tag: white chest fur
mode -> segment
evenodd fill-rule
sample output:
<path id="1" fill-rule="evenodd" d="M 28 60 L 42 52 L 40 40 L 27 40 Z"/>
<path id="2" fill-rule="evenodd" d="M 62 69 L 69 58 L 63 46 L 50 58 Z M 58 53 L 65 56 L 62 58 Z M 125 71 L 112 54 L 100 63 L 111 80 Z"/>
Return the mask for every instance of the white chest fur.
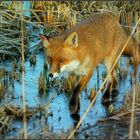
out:
<path id="1" fill-rule="evenodd" d="M 83 61 L 85 62 L 81 62 L 77 60 L 71 61 L 70 63 L 63 66 L 62 65 L 61 72 L 65 72 L 64 71 L 69 73 L 73 73 L 79 76 L 86 75 L 88 74 L 89 70 L 89 65 L 88 67 L 89 63 L 89 57 L 85 57 L 87 58 Z"/>

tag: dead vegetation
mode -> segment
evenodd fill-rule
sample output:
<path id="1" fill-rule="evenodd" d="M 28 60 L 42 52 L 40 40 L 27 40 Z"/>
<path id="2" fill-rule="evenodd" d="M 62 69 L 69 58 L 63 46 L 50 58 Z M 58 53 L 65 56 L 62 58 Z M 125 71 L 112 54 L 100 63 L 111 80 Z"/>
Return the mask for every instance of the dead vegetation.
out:
<path id="1" fill-rule="evenodd" d="M 15 58 L 14 57 L 22 55 L 21 54 L 21 41 L 20 24 L 19 15 L 17 14 L 18 15 L 13 15 L 13 13 L 9 13 L 4 11 L 5 10 L 0 10 L 0 19 L 1 17 L 0 24 L 0 42 L 1 40 L 0 47 L 0 55 L 1 61 L 5 61 L 7 57 L 7 56 L 11 57 Z M 25 47 L 27 50 L 28 46 L 27 46 L 29 42 L 28 43 L 29 39 L 28 37 L 29 33 L 28 35 L 29 32 L 25 32 L 25 41 L 26 47 Z"/>
<path id="2" fill-rule="evenodd" d="M 31 3 L 31 9 L 26 10 L 31 12 L 31 17 L 24 17 L 24 34 L 25 54 L 28 54 L 32 51 L 29 47 L 30 40 L 29 36 L 32 29 L 37 28 L 41 28 L 46 35 L 50 37 L 58 34 L 65 29 L 70 28 L 93 12 L 100 12 L 109 11 L 113 13 L 118 16 L 118 20 L 120 20 L 121 24 L 127 28 L 131 31 L 133 24 L 137 22 L 132 19 L 140 16 L 140 8 L 139 6 L 140 2 L 126 2 L 122 1 L 118 2 L 105 2 L 87 1 L 59 2 L 35 1 Z M 11 84 L 13 80 L 19 80 L 21 76 L 16 70 L 21 71 L 21 58 L 19 58 L 21 55 L 21 33 L 20 29 L 21 23 L 20 14 L 21 10 L 20 3 L 14 2 L 14 1 L 9 4 L 0 3 L 0 42 L 0 62 L 3 63 L 9 58 L 13 60 L 13 64 L 11 73 L 9 75 L 9 79 L 7 78 L 6 73 L 2 70 L 0 70 L 0 97 L 1 101 L 0 114 L 0 132 L 1 136 L 5 137 L 6 132 L 9 130 L 14 120 L 22 120 L 23 116 L 23 108 L 9 104 L 5 105 L 5 97 L 8 102 L 14 99 L 13 91 L 7 85 L 7 83 Z M 133 93 L 133 91 L 130 91 L 125 94 L 124 101 L 122 108 L 119 111 L 111 113 L 109 117 L 106 119 L 99 120 L 96 125 L 103 126 L 103 130 L 101 126 L 99 131 L 103 131 L 107 134 L 109 133 L 105 131 L 107 124 L 108 126 L 109 121 L 113 121 L 116 123 L 113 127 L 117 126 L 116 129 L 123 130 L 124 125 L 122 124 L 125 122 L 129 128 Z M 40 120 L 42 125 L 40 130 L 36 130 L 28 132 L 28 138 L 51 138 L 49 139 L 58 138 L 63 139 L 71 132 L 71 128 L 68 133 L 62 132 L 60 135 L 52 133 L 48 128 L 43 126 L 45 118 L 48 118 L 44 113 L 46 111 L 44 106 L 39 106 L 32 108 L 27 107 L 26 114 L 27 120 L 32 117 L 39 113 Z M 76 83 L 75 77 L 69 77 L 69 79 L 56 79 L 53 81 L 49 81 L 47 74 L 47 69 L 45 64 L 44 66 L 44 71 L 40 75 L 38 80 L 39 88 L 39 92 L 42 92 L 46 94 L 48 89 L 53 86 L 56 90 L 64 92 L 71 93 L 73 88 Z M 140 138 L 140 132 L 138 124 L 140 112 L 139 108 L 140 106 L 140 88 L 139 90 L 140 85 L 137 85 L 136 99 L 135 106 L 135 114 L 134 121 L 135 119 L 134 138 Z M 95 135 L 95 138 L 102 138 L 105 136 L 96 136 L 93 129 L 98 126 L 87 126 L 83 128 L 78 130 L 76 138 L 80 137 L 80 133 L 84 133 L 85 138 L 93 138 Z M 31 54 L 30 59 L 31 65 L 36 63 L 36 57 Z M 120 77 L 126 76 L 126 70 L 120 68 Z M 96 93 L 93 89 L 89 98 L 94 98 Z M 27 24 L 34 27 L 30 29 L 26 29 Z M 127 131 L 127 135 L 122 138 L 128 138 L 128 129 Z M 92 129 L 92 133 L 89 135 L 90 129 Z M 117 132 L 118 138 L 119 136 L 120 132 Z M 33 48 L 37 49 L 36 44 Z M 20 59 L 18 60 L 14 59 L 17 57 Z M 46 115 L 52 115 L 51 112 Z M 24 138 L 21 134 L 20 138 Z M 121 128 L 120 129 L 119 124 L 121 124 Z M 11 82 L 7 82 L 8 79 Z"/>

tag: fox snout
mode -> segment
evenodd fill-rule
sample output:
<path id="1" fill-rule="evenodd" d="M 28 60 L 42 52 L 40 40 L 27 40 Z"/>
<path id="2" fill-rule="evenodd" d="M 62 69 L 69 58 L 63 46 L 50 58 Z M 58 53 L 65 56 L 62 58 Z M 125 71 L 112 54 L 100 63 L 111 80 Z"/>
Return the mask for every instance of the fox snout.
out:
<path id="1" fill-rule="evenodd" d="M 52 78 L 53 78 L 53 74 L 51 73 L 49 73 L 48 76 Z"/>
<path id="2" fill-rule="evenodd" d="M 53 63 L 47 65 L 49 65 L 49 71 L 48 76 L 52 78 L 54 78 L 58 77 L 60 73 L 60 69 L 59 68 L 58 63 L 51 62 Z"/>
<path id="3" fill-rule="evenodd" d="M 59 73 L 57 72 L 53 73 L 51 72 L 47 75 L 51 78 L 55 78 L 59 76 Z"/>

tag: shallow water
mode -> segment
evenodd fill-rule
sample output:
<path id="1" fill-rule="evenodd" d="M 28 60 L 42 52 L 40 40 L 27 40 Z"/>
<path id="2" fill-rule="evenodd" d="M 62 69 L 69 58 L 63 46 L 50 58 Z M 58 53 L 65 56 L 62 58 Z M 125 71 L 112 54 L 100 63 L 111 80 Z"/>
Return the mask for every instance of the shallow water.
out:
<path id="1" fill-rule="evenodd" d="M 48 112 L 52 112 L 52 115 L 49 115 L 46 120 L 43 117 L 43 127 L 48 127 L 49 130 L 56 133 L 61 133 L 62 131 L 67 132 L 68 130 L 69 129 L 73 127 L 75 123 L 75 121 L 70 115 L 70 113 L 68 107 L 68 103 L 69 103 L 68 99 L 65 94 L 65 93 L 60 92 L 57 94 L 58 90 L 57 92 L 53 87 L 46 93 L 42 95 L 39 94 L 38 87 L 38 79 L 40 75 L 41 72 L 43 72 L 44 60 L 44 54 L 41 52 L 36 52 L 36 59 L 37 59 L 35 67 L 30 67 L 30 63 L 28 58 L 26 62 L 25 63 L 25 78 L 24 76 L 25 84 L 26 103 L 28 107 L 30 107 L 35 108 L 36 106 L 43 105 L 47 108 L 45 113 Z M 90 92 L 93 87 L 96 87 L 96 90 L 101 86 L 102 82 L 102 76 L 105 72 L 103 65 L 99 65 L 98 69 L 99 71 L 99 78 L 97 81 L 97 69 L 94 70 L 94 74 L 88 84 L 86 92 L 85 90 L 84 90 L 81 95 L 80 106 L 81 104 L 80 117 L 81 117 L 87 108 L 90 103 L 88 96 Z M 103 118 L 107 118 L 109 114 L 105 106 L 104 107 L 101 103 L 102 92 L 97 98 L 95 103 L 86 117 L 81 126 L 81 128 L 87 127 L 87 125 L 93 125 L 97 123 L 97 121 Z M 130 77 L 130 72 L 134 72 L 133 71 L 131 66 L 126 69 L 129 71 L 126 78 L 125 79 L 124 77 L 122 81 L 119 81 L 118 86 L 119 94 L 115 102 L 113 102 L 114 107 L 116 112 L 122 105 L 123 103 L 123 98 L 126 92 L 132 88 Z M 95 134 L 95 138 L 104 138 L 110 133 L 113 128 L 114 124 L 114 122 L 108 122 L 105 128 L 101 126 L 96 126 L 91 131 L 89 128 L 88 132 L 91 132 L 90 131 Z M 11 104 L 19 106 L 23 107 L 22 106 L 22 87 L 21 78 L 20 81 L 14 81 L 14 91 L 13 91 L 15 99 L 11 101 Z M 41 128 L 42 128 L 40 120 L 41 116 L 37 114 L 36 116 L 32 116 L 27 122 L 28 132 L 35 130 L 37 131 Z M 22 120 L 15 120 L 12 124 L 10 129 L 5 137 L 18 136 L 21 131 L 22 127 Z M 39 39 L 38 34 L 43 31 L 41 30 L 35 30 L 31 32 L 30 43 L 30 47 L 32 47 Z M 126 68 L 125 58 L 123 58 L 120 62 L 121 68 Z M 11 62 L 7 62 L 4 64 L 7 69 L 11 69 Z M 56 95 L 52 101 L 50 103 L 48 107 L 48 102 L 49 102 L 53 95 Z M 79 138 L 84 138 L 84 134 L 82 132 L 79 136 Z M 25 13 L 26 16 L 30 16 L 30 13 Z M 28 30 L 29 29 L 33 27 L 27 26 Z"/>
<path id="2" fill-rule="evenodd" d="M 47 126 L 49 130 L 56 133 L 67 132 L 69 128 L 70 128 L 74 127 L 75 121 L 70 115 L 70 113 L 68 107 L 68 99 L 65 93 L 59 92 L 57 95 L 57 91 L 52 87 L 46 94 L 47 95 L 40 95 L 38 91 L 38 79 L 40 74 L 43 70 L 44 62 L 44 57 L 42 52 L 40 52 L 36 54 L 37 62 L 35 67 L 30 67 L 30 63 L 28 59 L 25 63 L 25 78 L 24 76 L 25 83 L 26 103 L 28 107 L 32 107 L 33 108 L 39 105 L 44 105 L 44 107 L 47 106 L 48 102 L 49 102 L 51 97 L 56 94 L 54 98 L 50 103 L 49 107 L 47 108 L 48 112 L 52 112 L 52 115 L 48 116 L 47 120 L 44 120 L 44 126 Z M 106 107 L 101 104 L 101 100 L 102 94 L 100 94 L 97 98 L 95 103 L 91 109 L 89 113 L 83 122 L 81 126 L 82 127 L 84 127 L 88 125 L 93 125 L 97 123 L 97 121 L 108 116 L 108 112 L 106 108 Z M 93 87 L 99 88 L 99 87 L 102 83 L 102 75 L 105 71 L 103 65 L 99 65 L 98 70 L 99 68 L 99 79 L 100 79 L 97 83 L 97 70 L 95 70 L 94 74 L 88 84 L 86 91 L 84 90 L 81 95 L 81 99 L 80 103 L 81 105 L 80 116 L 82 116 L 84 112 L 87 108 L 90 103 L 90 101 L 87 96 L 90 92 Z M 131 89 L 132 85 L 131 86 L 130 77 L 128 73 L 128 76 L 118 84 L 119 94 L 115 102 L 113 102 L 116 111 L 121 107 L 123 102 L 123 98 L 126 92 Z M 22 86 L 21 82 L 17 81 L 14 81 L 14 92 L 15 100 L 11 101 L 13 105 L 22 106 L 22 100 L 21 96 L 22 92 Z M 22 121 L 20 120 L 15 120 L 11 127 L 11 131 L 8 132 L 8 136 L 14 135 L 18 135 L 21 130 L 22 126 Z M 39 129 L 41 124 L 40 123 L 39 119 L 37 117 L 33 116 L 28 121 L 28 132 L 35 129 Z M 95 127 L 94 132 L 96 132 L 96 129 L 100 136 L 101 135 L 98 127 Z M 34 127 L 34 122 L 36 122 L 36 124 Z M 79 135 L 80 138 L 84 137 Z M 110 127 L 111 123 L 110 121 L 109 126 Z M 130 66 L 130 68 L 128 68 L 132 71 Z"/>

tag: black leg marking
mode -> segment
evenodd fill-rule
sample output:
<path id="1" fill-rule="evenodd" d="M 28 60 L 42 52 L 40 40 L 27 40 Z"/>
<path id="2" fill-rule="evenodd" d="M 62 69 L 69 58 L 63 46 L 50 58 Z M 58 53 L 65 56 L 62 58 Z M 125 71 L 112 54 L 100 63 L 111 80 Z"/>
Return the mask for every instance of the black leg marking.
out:
<path id="1" fill-rule="evenodd" d="M 78 113 L 79 109 L 80 111 L 80 102 L 79 95 L 80 89 L 80 85 L 78 85 L 75 89 L 70 99 L 69 105 L 69 109 L 71 113 L 71 114 L 75 114 Z"/>

